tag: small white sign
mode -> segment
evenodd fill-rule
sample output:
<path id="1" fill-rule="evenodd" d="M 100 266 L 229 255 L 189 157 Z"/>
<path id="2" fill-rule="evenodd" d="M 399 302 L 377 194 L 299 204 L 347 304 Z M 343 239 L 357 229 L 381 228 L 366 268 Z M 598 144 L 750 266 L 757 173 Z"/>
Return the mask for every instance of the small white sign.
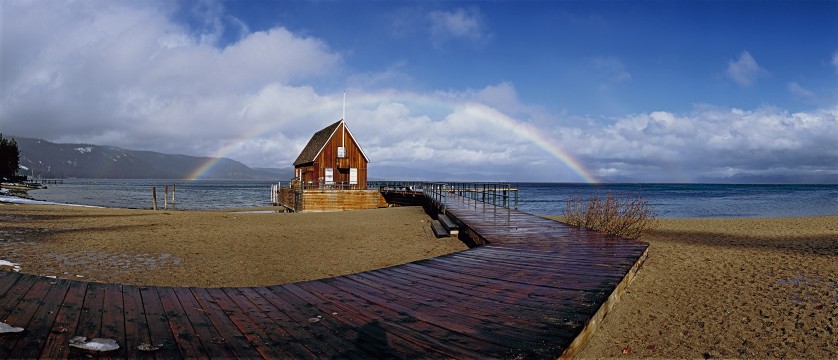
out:
<path id="1" fill-rule="evenodd" d="M 349 181 L 350 185 L 357 185 L 358 181 L 358 175 L 357 168 L 350 168 L 349 177 Z"/>
<path id="2" fill-rule="evenodd" d="M 334 181 L 333 168 L 326 168 L 325 171 L 325 183 L 328 185 L 333 185 L 334 183 Z"/>

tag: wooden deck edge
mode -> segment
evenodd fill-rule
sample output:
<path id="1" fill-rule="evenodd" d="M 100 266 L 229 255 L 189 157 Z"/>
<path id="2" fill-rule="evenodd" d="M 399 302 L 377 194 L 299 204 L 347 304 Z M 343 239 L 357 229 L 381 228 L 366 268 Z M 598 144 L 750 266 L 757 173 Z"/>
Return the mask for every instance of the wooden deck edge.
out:
<path id="1" fill-rule="evenodd" d="M 594 332 L 602 321 L 618 302 L 629 285 L 634 279 L 648 256 L 648 246 L 639 258 L 602 305 L 577 336 L 559 357 L 559 359 L 570 359 L 574 357 L 586 346 Z"/>

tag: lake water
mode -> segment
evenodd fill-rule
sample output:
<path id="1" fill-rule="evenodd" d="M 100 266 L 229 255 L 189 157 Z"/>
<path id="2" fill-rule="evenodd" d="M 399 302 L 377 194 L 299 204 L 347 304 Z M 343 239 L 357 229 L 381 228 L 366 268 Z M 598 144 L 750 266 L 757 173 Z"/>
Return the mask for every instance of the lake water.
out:
<path id="1" fill-rule="evenodd" d="M 710 184 L 594 184 L 538 183 L 514 183 L 519 190 L 518 208 L 523 211 L 540 215 L 560 215 L 569 197 L 609 193 L 633 195 L 638 193 L 649 202 L 658 217 L 676 218 L 693 217 L 772 217 L 838 215 L 838 185 L 732 185 Z M 270 206 L 270 191 L 272 182 L 262 181 L 110 180 L 88 179 L 68 179 L 62 184 L 48 185 L 48 189 L 29 191 L 30 196 L 36 199 L 55 202 L 111 207 L 140 208 L 152 208 L 152 187 L 156 187 L 159 207 L 163 206 L 163 190 L 165 185 L 176 184 L 176 209 L 222 209 L 264 206 Z"/>

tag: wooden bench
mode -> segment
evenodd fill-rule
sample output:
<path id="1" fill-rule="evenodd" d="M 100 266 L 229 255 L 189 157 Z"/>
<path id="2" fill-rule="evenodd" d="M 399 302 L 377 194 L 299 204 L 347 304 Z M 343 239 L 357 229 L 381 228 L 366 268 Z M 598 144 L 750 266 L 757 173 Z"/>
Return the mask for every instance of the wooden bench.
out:
<path id="1" fill-rule="evenodd" d="M 459 233 L 459 227 L 454 221 L 444 214 L 440 214 L 438 217 L 439 221 L 448 233 L 452 236 L 457 236 Z"/>
<path id="2" fill-rule="evenodd" d="M 441 221 L 435 220 L 431 220 L 431 227 L 434 234 L 437 238 L 448 237 L 450 236 L 450 234 L 440 222 Z"/>

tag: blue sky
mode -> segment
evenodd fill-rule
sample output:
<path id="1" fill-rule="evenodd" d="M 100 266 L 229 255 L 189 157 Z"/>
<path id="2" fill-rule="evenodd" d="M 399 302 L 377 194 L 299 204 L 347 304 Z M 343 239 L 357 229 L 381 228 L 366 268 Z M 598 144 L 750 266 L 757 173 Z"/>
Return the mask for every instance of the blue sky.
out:
<path id="1" fill-rule="evenodd" d="M 281 25 L 294 32 L 318 37 L 345 55 L 348 72 L 377 72 L 391 67 L 412 77 L 412 84 L 385 84 L 426 90 L 476 88 L 504 82 L 514 83 L 522 102 L 541 104 L 553 112 L 568 111 L 579 114 L 612 115 L 660 110 L 689 111 L 696 104 L 706 103 L 721 106 L 750 108 L 770 104 L 793 111 L 809 109 L 813 104 L 827 104 L 838 96 L 831 58 L 838 43 L 838 2 L 720 2 L 564 2 L 560 1 L 424 2 L 261 2 L 259 8 L 247 1 L 224 2 L 229 15 L 245 21 L 251 31 L 262 31 Z M 748 77 L 750 84 L 742 85 L 727 74 L 728 64 L 739 59 L 744 51 L 757 61 L 760 70 Z M 433 13 L 442 13 L 474 22 L 458 35 L 443 30 L 433 33 Z M 790 81 L 822 98 L 803 99 L 788 90 Z M 239 34 L 231 28 L 224 41 L 236 41 Z M 353 86 L 352 82 L 338 79 L 332 86 Z"/>
<path id="2" fill-rule="evenodd" d="M 425 172 L 456 180 L 723 182 L 838 182 L 838 1 L 670 1 L 666 2 L 486 1 L 469 2 L 357 1 L 84 1 L 76 2 L 2 2 L 0 131 L 8 134 L 204 156 L 227 156 L 257 167 L 288 167 L 313 132 L 341 117 L 342 91 L 348 92 L 347 122 L 373 161 L 370 173 L 392 178 Z"/>

